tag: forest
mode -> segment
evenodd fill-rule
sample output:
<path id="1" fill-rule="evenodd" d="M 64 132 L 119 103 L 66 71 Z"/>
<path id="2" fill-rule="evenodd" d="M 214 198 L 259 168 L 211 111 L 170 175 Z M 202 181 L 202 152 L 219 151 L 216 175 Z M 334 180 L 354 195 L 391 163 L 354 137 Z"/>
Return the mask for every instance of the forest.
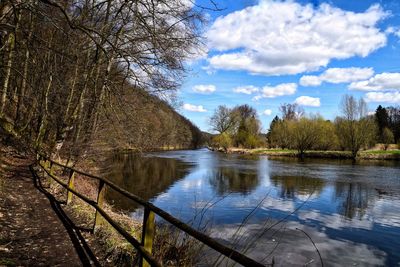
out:
<path id="1" fill-rule="evenodd" d="M 192 56 L 200 44 L 200 31 L 203 21 L 201 8 L 195 9 L 185 1 L 92 1 L 10 0 L 0 2 L 0 128 L 9 135 L 21 139 L 29 146 L 40 151 L 56 152 L 66 158 L 76 158 L 92 149 L 129 148 L 144 150 L 163 148 L 195 148 L 200 144 L 201 132 L 197 127 L 173 110 L 177 105 L 174 95 L 186 73 L 184 61 Z"/>
<path id="2" fill-rule="evenodd" d="M 383 149 L 387 150 L 390 144 L 400 143 L 400 107 L 386 107 L 378 106 L 374 114 L 368 113 L 367 103 L 361 98 L 357 99 L 350 95 L 344 95 L 340 104 L 339 108 L 342 115 L 337 117 L 333 121 L 327 120 L 318 114 L 305 114 L 304 110 L 296 104 L 284 104 L 280 106 L 281 117 L 276 116 L 272 121 L 266 135 L 261 133 L 261 122 L 254 108 L 246 105 L 229 108 L 225 106 L 218 106 L 210 120 L 212 130 L 219 133 L 212 140 L 212 147 L 222 147 L 225 151 L 231 147 L 253 148 L 264 147 L 296 150 L 301 157 L 306 150 L 329 151 L 350 151 L 354 159 L 360 150 L 371 148 L 378 143 L 383 145 Z"/>

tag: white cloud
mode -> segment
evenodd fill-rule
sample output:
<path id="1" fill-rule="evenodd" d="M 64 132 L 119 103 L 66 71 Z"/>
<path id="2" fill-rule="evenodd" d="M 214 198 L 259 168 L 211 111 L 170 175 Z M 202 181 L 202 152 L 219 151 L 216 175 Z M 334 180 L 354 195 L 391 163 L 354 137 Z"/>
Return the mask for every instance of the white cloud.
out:
<path id="1" fill-rule="evenodd" d="M 198 106 L 186 103 L 186 104 L 183 105 L 183 109 L 188 111 L 195 112 L 204 112 L 208 111 L 201 105 L 198 105 Z"/>
<path id="2" fill-rule="evenodd" d="M 250 86 L 242 86 L 234 88 L 233 91 L 236 93 L 241 93 L 250 95 L 251 94 L 259 91 L 259 88 L 256 87 L 252 85 L 248 85 Z"/>
<path id="3" fill-rule="evenodd" d="M 193 87 L 193 91 L 200 93 L 211 93 L 215 91 L 216 91 L 216 89 L 215 85 L 197 85 Z"/>
<path id="4" fill-rule="evenodd" d="M 293 83 L 284 83 L 274 86 L 264 86 L 261 91 L 261 94 L 254 97 L 253 100 L 257 101 L 261 99 L 262 98 L 273 98 L 281 96 L 290 95 L 294 94 L 296 92 L 297 88 L 297 84 Z"/>
<path id="5" fill-rule="evenodd" d="M 397 31 L 396 27 L 390 26 L 385 30 L 385 33 L 389 34 L 393 34 Z"/>
<path id="6" fill-rule="evenodd" d="M 391 26 L 389 27 L 385 30 L 386 35 L 387 34 L 393 34 L 398 37 L 400 37 L 400 27 L 395 27 Z"/>
<path id="7" fill-rule="evenodd" d="M 300 80 L 300 84 L 304 86 L 316 86 L 321 85 L 322 82 L 336 83 L 346 83 L 358 81 L 370 78 L 374 73 L 373 68 L 362 68 L 353 67 L 349 68 L 330 68 L 325 71 L 321 74 L 319 76 L 309 75 L 302 76 Z"/>
<path id="8" fill-rule="evenodd" d="M 212 69 L 243 70 L 256 74 L 272 75 L 295 74 L 307 71 L 314 71 L 327 64 L 333 59 L 345 59 L 355 56 L 365 57 L 377 49 L 386 45 L 387 39 L 386 34 L 377 27 L 377 23 L 388 15 L 378 4 L 374 5 L 362 13 L 357 13 L 340 9 L 324 3 L 315 9 L 311 4 L 302 5 L 293 1 L 282 1 L 260 0 L 259 4 L 229 14 L 218 18 L 207 33 L 209 48 L 217 53 L 208 60 Z"/>
<path id="9" fill-rule="evenodd" d="M 374 76 L 369 79 L 364 81 L 354 82 L 349 85 L 349 89 L 368 91 L 392 90 L 400 90 L 400 73 L 382 73 Z"/>
<path id="10" fill-rule="evenodd" d="M 320 77 L 312 75 L 305 75 L 301 77 L 299 83 L 303 86 L 317 86 L 321 85 L 322 81 L 321 81 Z"/>
<path id="11" fill-rule="evenodd" d="M 315 98 L 307 96 L 301 96 L 297 98 L 296 97 L 295 103 L 302 106 L 319 107 L 321 105 L 320 102 L 320 98 Z"/>
<path id="12" fill-rule="evenodd" d="M 272 114 L 272 110 L 271 109 L 268 109 L 264 110 L 262 114 L 268 116 L 270 116 Z"/>
<path id="13" fill-rule="evenodd" d="M 400 104 L 400 92 L 385 92 L 387 93 L 381 92 L 368 92 L 370 93 L 366 93 L 365 100 L 368 102 L 374 102 L 387 103 L 391 103 Z"/>

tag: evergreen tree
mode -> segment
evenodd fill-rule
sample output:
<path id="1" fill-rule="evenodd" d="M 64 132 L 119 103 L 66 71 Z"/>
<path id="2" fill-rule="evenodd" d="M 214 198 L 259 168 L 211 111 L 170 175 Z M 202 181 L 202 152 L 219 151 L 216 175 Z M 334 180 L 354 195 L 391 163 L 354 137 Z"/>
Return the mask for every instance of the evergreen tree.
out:
<path id="1" fill-rule="evenodd" d="M 380 105 L 379 105 L 375 113 L 375 118 L 378 128 L 378 141 L 382 143 L 383 141 L 384 143 L 383 136 L 384 129 L 388 127 L 389 125 L 389 119 L 388 115 L 387 110 Z"/>

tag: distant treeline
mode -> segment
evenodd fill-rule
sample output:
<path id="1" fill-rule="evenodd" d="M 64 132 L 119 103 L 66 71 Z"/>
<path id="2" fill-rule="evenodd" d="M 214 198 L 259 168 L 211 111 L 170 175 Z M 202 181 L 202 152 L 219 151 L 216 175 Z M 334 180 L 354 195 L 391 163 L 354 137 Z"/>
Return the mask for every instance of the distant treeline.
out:
<path id="1" fill-rule="evenodd" d="M 126 145 L 140 149 L 164 147 L 194 147 L 199 144 L 200 132 L 193 124 L 178 114 L 165 102 L 157 97 L 169 95 L 180 86 L 185 69 L 184 62 L 199 46 L 203 18 L 202 11 L 194 9 L 185 1 L 119 1 L 107 0 L 103 1 L 1 0 L 0 8 L 0 128 L 9 134 L 22 139 L 36 149 L 64 153 L 66 157 L 76 157 L 88 151 L 93 144 Z"/>
<path id="2" fill-rule="evenodd" d="M 246 105 L 230 109 L 224 106 L 218 107 L 210 119 L 213 130 L 220 133 L 212 139 L 212 145 L 226 149 L 233 146 L 247 148 L 266 146 L 271 148 L 296 149 L 301 157 L 306 150 L 343 150 L 350 151 L 354 158 L 360 149 L 367 149 L 378 143 L 383 143 L 386 150 L 389 144 L 400 142 L 400 107 L 385 107 L 379 106 L 374 114 L 368 114 L 367 106 L 363 99 L 358 100 L 349 95 L 344 95 L 340 106 L 341 116 L 336 117 L 334 121 L 326 120 L 320 115 L 306 115 L 301 107 L 295 104 L 284 104 L 280 106 L 281 117 L 276 116 L 271 123 L 267 135 L 260 134 L 260 121 L 257 116 L 255 109 Z M 239 111 L 245 108 L 248 112 L 244 114 Z"/>

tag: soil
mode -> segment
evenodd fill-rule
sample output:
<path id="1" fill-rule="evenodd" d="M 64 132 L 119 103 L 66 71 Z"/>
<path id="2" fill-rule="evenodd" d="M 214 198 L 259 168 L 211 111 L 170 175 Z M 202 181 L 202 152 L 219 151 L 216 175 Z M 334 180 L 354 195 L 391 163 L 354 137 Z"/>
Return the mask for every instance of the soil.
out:
<path id="1" fill-rule="evenodd" d="M 47 192 L 38 178 L 31 172 L 30 165 L 34 162 L 34 158 L 28 153 L 22 153 L 10 146 L 6 146 L 3 141 L 0 145 L 0 266 L 93 266 L 110 265 L 94 256 L 103 253 L 100 247 L 88 231 L 81 231 L 80 227 L 76 226 L 73 221 L 63 209 L 65 205 Z"/>

